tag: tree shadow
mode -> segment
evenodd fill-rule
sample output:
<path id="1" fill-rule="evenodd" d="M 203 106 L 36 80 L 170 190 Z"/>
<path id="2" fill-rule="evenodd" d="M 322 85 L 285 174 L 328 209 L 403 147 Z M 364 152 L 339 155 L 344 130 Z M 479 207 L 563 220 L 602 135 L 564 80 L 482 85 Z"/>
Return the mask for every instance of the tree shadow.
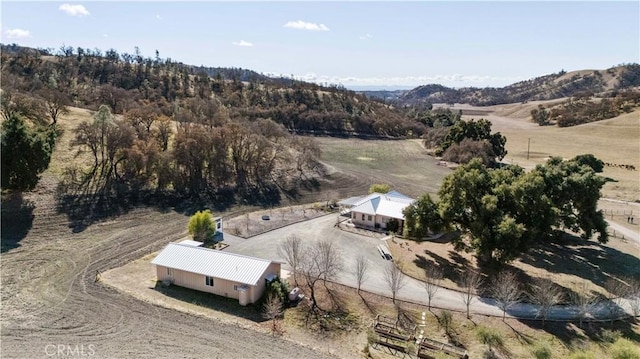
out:
<path id="1" fill-rule="evenodd" d="M 1 235 L 0 248 L 0 253 L 4 253 L 19 247 L 22 240 L 27 236 L 33 225 L 35 204 L 31 201 L 24 198 L 22 192 L 13 192 L 3 196 L 0 214 L 0 231 Z"/>
<path id="2" fill-rule="evenodd" d="M 444 279 L 448 279 L 456 283 L 468 265 L 468 261 L 457 253 L 450 251 L 450 253 L 454 253 L 454 260 L 452 261 L 428 250 L 424 250 L 425 255 L 417 254 L 414 262 L 419 268 L 424 269 L 434 266 L 441 270 Z"/>
<path id="3" fill-rule="evenodd" d="M 214 190 L 205 190 L 197 193 L 189 192 L 146 190 L 124 190 L 107 193 L 100 191 L 79 191 L 72 193 L 66 193 L 57 196 L 57 212 L 66 214 L 74 233 L 82 232 L 93 223 L 125 214 L 137 208 L 153 208 L 163 211 L 174 211 L 187 215 L 191 215 L 199 210 L 208 209 L 218 212 L 226 211 L 235 205 L 259 206 L 265 208 L 279 204 L 281 199 L 280 192 L 275 185 L 262 185 L 258 187 L 236 188 L 227 187 Z"/>
<path id="4" fill-rule="evenodd" d="M 561 341 L 566 348 L 573 349 L 579 349 L 580 343 L 593 342 L 603 345 L 607 343 L 607 340 L 603 334 L 604 330 L 615 331 L 619 331 L 621 335 L 636 343 L 640 341 L 640 325 L 630 320 L 604 321 L 597 321 L 583 322 L 582 327 L 580 327 L 577 321 L 546 321 L 544 327 L 541 321 L 535 320 L 520 319 L 519 322 L 535 330 L 540 330 L 546 332 Z"/>
<path id="5" fill-rule="evenodd" d="M 592 240 L 588 241 L 572 235 L 566 234 L 554 242 L 546 242 L 539 245 L 522 254 L 520 260 L 524 263 L 538 268 L 542 268 L 551 273 L 555 273 L 572 275 L 583 279 L 601 287 L 605 286 L 606 281 L 611 278 L 620 280 L 624 277 L 640 277 L 640 258 L 618 250 Z"/>

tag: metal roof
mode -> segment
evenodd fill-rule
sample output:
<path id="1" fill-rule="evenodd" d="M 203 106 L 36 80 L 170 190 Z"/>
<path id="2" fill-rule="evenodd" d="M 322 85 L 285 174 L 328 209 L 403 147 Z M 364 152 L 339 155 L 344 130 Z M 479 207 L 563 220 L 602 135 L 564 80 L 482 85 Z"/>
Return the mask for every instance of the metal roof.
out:
<path id="1" fill-rule="evenodd" d="M 200 247 L 195 247 L 178 243 L 170 243 L 150 262 L 153 264 L 185 271 L 244 284 L 252 285 L 256 285 L 272 261 L 258 258 L 250 257 L 232 253 Z"/>
<path id="2" fill-rule="evenodd" d="M 201 242 L 187 239 L 180 242 L 179 243 L 179 244 L 191 246 L 195 247 L 199 247 L 203 245 L 205 243 Z"/>
<path id="3" fill-rule="evenodd" d="M 370 215 L 379 215 L 399 219 L 404 219 L 403 210 L 415 200 L 396 192 L 391 195 L 375 193 L 366 197 L 358 204 L 351 208 L 352 212 L 362 213 Z"/>

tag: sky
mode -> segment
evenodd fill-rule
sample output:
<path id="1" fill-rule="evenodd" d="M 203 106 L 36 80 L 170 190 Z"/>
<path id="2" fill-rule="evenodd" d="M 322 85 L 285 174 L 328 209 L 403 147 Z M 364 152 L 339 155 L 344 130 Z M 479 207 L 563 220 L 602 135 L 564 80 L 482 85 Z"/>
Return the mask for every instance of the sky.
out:
<path id="1" fill-rule="evenodd" d="M 409 88 L 432 83 L 453 87 L 498 87 L 563 70 L 606 69 L 619 64 L 640 62 L 640 1 L 613 2 L 575 1 L 563 2 L 485 1 L 341 1 L 234 2 L 206 1 L 187 2 L 179 1 L 59 2 L 1 1 L 0 42 L 33 47 L 60 49 L 61 45 L 133 53 L 137 45 L 144 56 L 154 57 L 156 49 L 162 57 L 193 65 L 244 68 L 271 75 L 280 75 L 320 83 L 338 84 L 354 89 L 367 87 L 382 89 Z"/>

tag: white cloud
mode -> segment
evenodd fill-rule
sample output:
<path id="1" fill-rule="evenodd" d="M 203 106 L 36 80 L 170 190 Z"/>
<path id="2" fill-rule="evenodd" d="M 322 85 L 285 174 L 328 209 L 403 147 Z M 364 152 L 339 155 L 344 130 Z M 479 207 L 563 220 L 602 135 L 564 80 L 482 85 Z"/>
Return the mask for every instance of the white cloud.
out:
<path id="1" fill-rule="evenodd" d="M 109 37 L 108 34 L 103 34 L 102 37 L 104 38 L 108 38 Z"/>
<path id="2" fill-rule="evenodd" d="M 60 5 L 59 10 L 60 10 L 68 14 L 68 15 L 80 17 L 90 15 L 89 11 L 82 5 L 78 5 L 62 4 L 64 5 Z"/>
<path id="3" fill-rule="evenodd" d="M 158 14 L 156 14 L 156 18 L 157 20 L 161 20 L 164 18 Z"/>
<path id="4" fill-rule="evenodd" d="M 317 24 L 300 20 L 298 21 L 290 21 L 285 24 L 284 27 L 296 29 L 315 31 L 330 31 L 330 30 L 326 25 L 322 24 Z"/>
<path id="5" fill-rule="evenodd" d="M 31 37 L 30 31 L 16 28 L 17 29 L 8 29 L 4 32 L 8 39 L 9 38 L 13 39 L 22 38 L 27 38 Z"/>
<path id="6" fill-rule="evenodd" d="M 254 46 L 254 44 L 250 42 L 243 40 L 232 42 L 233 45 L 243 47 L 250 47 Z"/>
<path id="7" fill-rule="evenodd" d="M 413 76 L 370 77 L 345 77 L 324 75 L 320 75 L 313 73 L 309 73 L 302 75 L 294 75 L 294 79 L 321 84 L 341 84 L 345 86 L 400 86 L 415 87 L 428 84 L 439 84 L 451 87 L 473 87 L 504 86 L 527 79 L 521 76 L 509 77 L 504 77 L 481 75 L 469 75 L 453 74 L 447 75 Z M 267 76 L 280 77 L 290 77 L 290 75 L 279 74 L 275 73 L 267 73 Z"/>
<path id="8" fill-rule="evenodd" d="M 361 40 L 365 40 L 373 38 L 373 35 L 372 35 L 368 33 L 364 35 L 359 37 Z"/>

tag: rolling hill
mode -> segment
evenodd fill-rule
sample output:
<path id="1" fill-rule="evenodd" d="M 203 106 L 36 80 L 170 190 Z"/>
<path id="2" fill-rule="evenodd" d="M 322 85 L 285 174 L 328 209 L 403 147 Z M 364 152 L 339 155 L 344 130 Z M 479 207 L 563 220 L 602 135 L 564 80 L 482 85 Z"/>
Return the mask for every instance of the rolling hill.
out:
<path id="1" fill-rule="evenodd" d="M 477 88 L 471 87 L 456 89 L 436 84 L 431 84 L 417 87 L 400 95 L 397 100 L 403 104 L 428 103 L 465 103 L 477 106 L 483 106 L 543 100 L 551 100 L 566 97 L 570 97 L 586 93 L 598 94 L 604 96 L 610 95 L 615 91 L 638 89 L 640 85 L 640 64 L 626 64 L 603 70 L 584 70 L 568 72 L 563 71 L 512 84 L 501 88 Z"/>

